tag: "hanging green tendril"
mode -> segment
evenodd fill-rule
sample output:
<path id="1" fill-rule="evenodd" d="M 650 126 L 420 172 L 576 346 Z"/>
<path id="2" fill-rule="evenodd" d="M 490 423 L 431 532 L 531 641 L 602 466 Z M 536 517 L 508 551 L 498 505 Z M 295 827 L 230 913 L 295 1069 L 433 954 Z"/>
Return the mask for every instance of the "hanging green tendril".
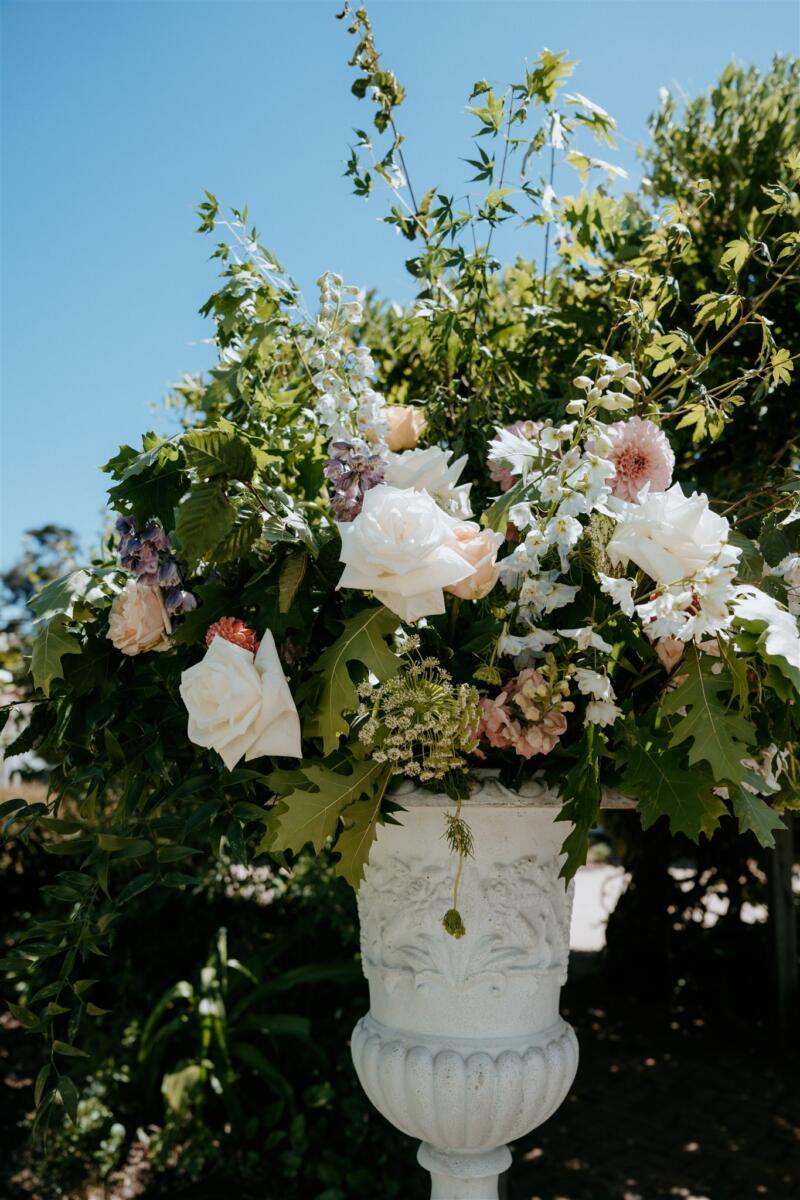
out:
<path id="1" fill-rule="evenodd" d="M 465 936 L 466 928 L 458 908 L 458 895 L 465 859 L 472 856 L 474 851 L 474 844 L 471 830 L 461 815 L 462 802 L 460 798 L 456 801 L 456 812 L 446 814 L 446 829 L 444 835 L 452 852 L 459 856 L 454 881 L 452 906 L 444 916 L 442 922 L 445 929 L 451 936 L 458 938 Z"/>

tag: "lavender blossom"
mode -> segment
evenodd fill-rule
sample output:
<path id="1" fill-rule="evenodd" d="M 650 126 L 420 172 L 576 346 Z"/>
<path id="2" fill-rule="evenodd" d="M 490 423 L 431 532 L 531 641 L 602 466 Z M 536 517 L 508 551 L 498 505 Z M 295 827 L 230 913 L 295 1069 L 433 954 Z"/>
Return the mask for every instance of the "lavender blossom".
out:
<path id="1" fill-rule="evenodd" d="M 156 551 L 161 552 L 169 550 L 171 546 L 168 536 L 161 527 L 154 522 L 150 522 L 140 534 L 140 538 L 142 542 L 151 546 Z"/>
<path id="2" fill-rule="evenodd" d="M 180 576 L 171 557 L 164 557 L 170 549 L 169 539 L 164 530 L 154 522 L 150 522 L 141 532 L 133 518 L 119 516 L 115 524 L 116 531 L 119 535 L 118 560 L 121 567 L 135 576 L 138 582 L 153 587 L 161 586 L 168 587 L 180 584 Z"/>
<path id="3" fill-rule="evenodd" d="M 337 441 L 331 445 L 332 456 L 327 462 L 323 473 L 333 486 L 332 508 L 339 521 L 351 521 L 360 513 L 365 493 L 383 481 L 385 464 L 380 455 L 366 455 L 355 450 L 349 442 Z"/>
<path id="4" fill-rule="evenodd" d="M 181 616 L 197 608 L 197 598 L 190 592 L 184 591 L 179 587 L 175 587 L 167 592 L 165 598 L 165 607 L 168 613 L 172 616 Z"/>
<path id="5" fill-rule="evenodd" d="M 164 558 L 159 566 L 158 575 L 158 585 L 164 588 L 175 588 L 180 586 L 182 580 L 176 561 L 171 557 Z"/>
<path id="6" fill-rule="evenodd" d="M 137 528 L 135 519 L 121 515 L 117 517 L 115 524 L 115 530 L 120 539 L 137 535 Z"/>

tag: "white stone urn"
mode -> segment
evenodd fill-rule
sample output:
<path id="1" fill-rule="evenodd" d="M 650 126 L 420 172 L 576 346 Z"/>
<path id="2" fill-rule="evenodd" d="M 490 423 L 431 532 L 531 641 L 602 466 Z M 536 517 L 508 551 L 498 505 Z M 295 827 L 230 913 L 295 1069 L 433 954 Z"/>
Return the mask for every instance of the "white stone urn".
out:
<path id="1" fill-rule="evenodd" d="M 407 780 L 392 796 L 407 811 L 396 814 L 402 824 L 381 826 L 358 895 L 363 969 L 370 988 L 370 1012 L 357 1023 L 352 1036 L 352 1056 L 361 1084 L 372 1103 L 398 1129 L 422 1142 L 417 1157 L 433 1178 L 431 1196 L 437 1200 L 497 1200 L 499 1175 L 512 1163 L 507 1143 L 518 1139 L 545 1121 L 564 1100 L 577 1070 L 578 1048 L 574 1031 L 559 1015 L 559 995 L 567 973 L 572 892 L 560 877 L 560 848 L 570 827 L 555 820 L 561 804 L 555 793 L 534 781 L 512 793 L 486 772 L 461 810 L 474 835 L 474 856 L 465 863 L 457 901 L 467 932 L 458 940 L 444 930 L 441 919 L 452 904 L 456 859 L 444 838 L 445 812 L 454 810 L 448 797 L 419 791 Z"/>

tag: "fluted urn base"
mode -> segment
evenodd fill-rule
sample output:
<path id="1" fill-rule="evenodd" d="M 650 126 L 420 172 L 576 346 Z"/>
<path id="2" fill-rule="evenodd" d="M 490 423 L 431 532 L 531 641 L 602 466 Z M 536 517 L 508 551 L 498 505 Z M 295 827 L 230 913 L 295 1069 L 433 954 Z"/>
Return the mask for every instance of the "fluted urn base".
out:
<path id="1" fill-rule="evenodd" d="M 563 1101 L 575 1076 L 579 1054 L 574 1033 L 558 1014 L 558 999 L 567 968 L 571 894 L 559 877 L 564 826 L 554 822 L 559 802 L 536 784 L 524 796 L 509 792 L 493 778 L 483 778 L 463 810 L 474 836 L 475 853 L 465 866 L 458 902 L 467 933 L 456 940 L 443 929 L 442 917 L 451 905 L 455 862 L 442 836 L 448 799 L 408 789 L 395 797 L 408 811 L 397 815 L 402 824 L 381 827 L 359 895 L 363 967 L 370 986 L 370 1011 L 353 1030 L 352 1051 L 356 1071 L 370 1101 L 398 1129 L 422 1142 L 417 1159 L 432 1175 L 432 1200 L 498 1200 L 498 1177 L 512 1162 L 507 1145 L 544 1122 Z"/>
<path id="2" fill-rule="evenodd" d="M 426 1143 L 422 1143 L 418 1152 L 418 1162 L 431 1173 L 432 1187 L 431 1194 L 432 1200 L 452 1200 L 455 1196 L 463 1200 L 498 1200 L 500 1175 L 511 1165 L 511 1152 L 504 1146 L 490 1151 L 467 1154 L 448 1154 L 437 1150 Z"/>

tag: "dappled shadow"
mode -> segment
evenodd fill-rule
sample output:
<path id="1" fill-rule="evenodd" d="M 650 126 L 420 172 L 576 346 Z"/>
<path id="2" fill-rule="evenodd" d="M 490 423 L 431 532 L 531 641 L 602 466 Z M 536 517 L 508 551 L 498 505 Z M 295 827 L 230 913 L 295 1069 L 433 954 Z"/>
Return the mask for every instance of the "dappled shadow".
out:
<path id="1" fill-rule="evenodd" d="M 582 1056 L 575 1085 L 561 1109 L 542 1128 L 514 1147 L 514 1165 L 507 1184 L 508 1200 L 762 1200 L 796 1200 L 800 1195 L 800 1053 L 779 1051 L 767 1032 L 749 1040 L 741 1030 L 710 1025 L 697 1013 L 622 1000 L 594 970 L 595 956 L 573 955 L 570 982 L 564 992 L 562 1010 L 578 1034 Z"/>

